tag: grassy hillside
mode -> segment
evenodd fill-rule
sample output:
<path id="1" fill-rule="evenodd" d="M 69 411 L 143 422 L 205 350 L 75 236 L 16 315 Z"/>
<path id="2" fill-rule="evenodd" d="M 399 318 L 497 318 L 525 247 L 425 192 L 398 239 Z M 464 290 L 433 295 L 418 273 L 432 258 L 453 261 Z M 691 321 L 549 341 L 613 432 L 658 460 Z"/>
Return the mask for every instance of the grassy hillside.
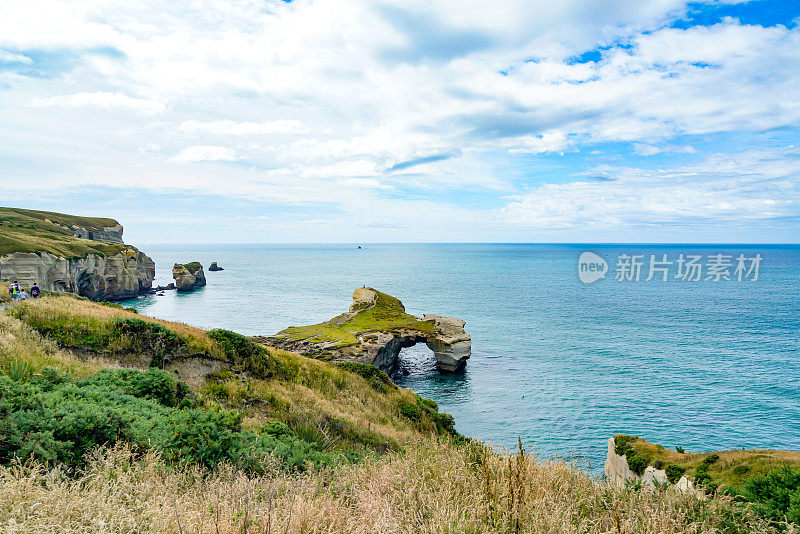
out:
<path id="1" fill-rule="evenodd" d="M 281 337 L 291 342 L 328 343 L 332 346 L 339 348 L 359 343 L 356 336 L 362 333 L 374 331 L 391 332 L 405 329 L 416 330 L 422 332 L 433 333 L 433 321 L 421 321 L 417 318 L 406 313 L 401 302 L 396 298 L 376 290 L 377 300 L 373 307 L 359 311 L 354 314 L 344 314 L 325 322 L 314 325 L 287 328 L 278 333 L 276 337 Z"/>
<path id="2" fill-rule="evenodd" d="M 452 417 L 438 412 L 435 403 L 422 399 L 410 391 L 397 388 L 385 374 L 372 367 L 357 364 L 331 365 L 288 352 L 261 346 L 240 335 L 222 330 L 207 332 L 187 325 L 144 317 L 115 305 L 96 303 L 64 294 L 18 304 L 6 311 L 0 327 L 9 339 L 0 353 L 0 364 L 7 366 L 20 359 L 27 362 L 30 374 L 52 365 L 68 370 L 74 377 L 82 377 L 101 368 L 129 367 L 146 369 L 151 366 L 165 369 L 194 388 L 208 407 L 234 410 L 242 414 L 244 428 L 250 428 L 276 421 L 286 424 L 296 434 L 343 449 L 378 450 L 397 449 L 420 434 L 454 435 Z"/>
<path id="3" fill-rule="evenodd" d="M 47 252 L 67 258 L 82 258 L 89 254 L 114 255 L 130 246 L 98 242 L 74 237 L 72 232 L 64 227 L 81 226 L 91 231 L 117 225 L 114 219 L 81 217 L 57 213 L 0 207 L 0 256 L 15 252 Z"/>
<path id="4" fill-rule="evenodd" d="M 774 532 L 793 528 L 782 520 L 794 518 L 794 474 L 756 478 L 737 498 L 717 494 L 703 499 L 668 488 L 648 489 L 610 485 L 565 460 L 543 458 L 521 449 L 507 454 L 455 434 L 452 417 L 438 412 L 435 404 L 396 386 L 377 368 L 350 363 L 332 364 L 265 347 L 227 330 L 204 331 L 187 325 L 144 317 L 116 305 L 94 303 L 75 296 L 50 296 L 17 304 L 0 314 L 0 529 L 10 532 L 154 532 L 163 533 L 374 532 L 527 533 L 550 532 Z"/>

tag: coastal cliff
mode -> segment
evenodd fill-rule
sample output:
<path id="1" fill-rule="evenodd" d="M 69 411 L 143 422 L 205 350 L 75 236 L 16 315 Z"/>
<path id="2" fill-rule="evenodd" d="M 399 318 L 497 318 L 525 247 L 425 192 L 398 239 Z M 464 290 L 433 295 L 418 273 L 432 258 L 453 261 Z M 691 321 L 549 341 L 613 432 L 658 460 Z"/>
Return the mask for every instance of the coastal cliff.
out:
<path id="1" fill-rule="evenodd" d="M 672 485 L 683 492 L 712 493 L 719 489 L 742 487 L 748 480 L 783 467 L 800 468 L 800 452 L 772 450 L 740 450 L 694 453 L 685 452 L 681 447 L 671 450 L 635 436 L 619 434 L 609 438 L 607 457 L 604 466 L 604 473 L 607 479 L 617 485 L 635 483 L 646 487 Z"/>
<path id="2" fill-rule="evenodd" d="M 147 255 L 122 241 L 123 227 L 113 219 L 81 217 L 57 213 L 11 208 L 0 208 L 0 280 L 17 280 L 26 289 L 36 283 L 44 290 L 75 293 L 93 300 L 119 300 L 133 297 L 150 289 L 155 273 L 155 264 Z"/>
<path id="3" fill-rule="evenodd" d="M 444 372 L 455 372 L 463 368 L 471 354 L 471 337 L 464 331 L 465 321 L 456 318 L 427 314 L 420 318 L 407 314 L 401 300 L 371 288 L 363 287 L 354 291 L 352 304 L 347 312 L 323 323 L 302 327 L 290 327 L 273 336 L 258 338 L 264 343 L 322 359 L 336 361 L 350 361 L 369 364 L 389 373 L 396 367 L 400 349 L 424 342 L 434 353 L 439 371 Z"/>

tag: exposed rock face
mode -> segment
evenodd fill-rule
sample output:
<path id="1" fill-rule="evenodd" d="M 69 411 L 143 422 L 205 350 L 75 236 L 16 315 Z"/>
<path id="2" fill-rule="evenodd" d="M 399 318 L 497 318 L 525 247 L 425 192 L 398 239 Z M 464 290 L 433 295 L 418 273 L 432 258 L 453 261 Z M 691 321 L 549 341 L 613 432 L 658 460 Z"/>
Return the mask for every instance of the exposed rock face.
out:
<path id="1" fill-rule="evenodd" d="M 218 266 L 217 263 L 218 262 L 212 262 L 209 267 L 209 271 L 221 271 L 225 269 L 223 268 Z"/>
<path id="2" fill-rule="evenodd" d="M 280 332 L 276 336 L 258 338 L 261 342 L 308 355 L 336 361 L 354 361 L 373 365 L 387 372 L 393 371 L 396 367 L 400 350 L 418 343 L 426 343 L 436 356 L 438 367 L 441 372 L 454 372 L 462 370 L 471 354 L 471 337 L 464 331 L 465 322 L 459 319 L 426 314 L 421 319 L 407 314 L 401 302 L 395 298 L 367 287 L 354 290 L 353 301 L 348 312 L 326 322 L 308 327 L 292 327 Z"/>
<path id="3" fill-rule="evenodd" d="M 187 264 L 174 264 L 173 268 L 172 275 L 175 280 L 175 286 L 178 291 L 190 291 L 196 288 L 206 286 L 206 280 L 202 265 L 197 262 L 192 262 Z"/>
<path id="4" fill-rule="evenodd" d="M 471 354 L 471 337 L 464 331 L 465 321 L 456 318 L 425 314 L 422 320 L 434 320 L 435 337 L 426 339 L 426 344 L 435 354 L 440 371 L 454 372 L 463 367 Z"/>
<path id="5" fill-rule="evenodd" d="M 641 483 L 646 486 L 655 486 L 654 482 L 660 485 L 667 483 L 668 478 L 664 469 L 657 469 L 651 465 L 646 468 L 642 475 L 638 475 L 631 470 L 626 457 L 621 455 L 616 454 L 614 436 L 608 440 L 608 445 L 607 458 L 604 464 L 604 474 L 611 482 L 620 485 L 624 485 L 627 480 Z M 675 486 L 683 491 L 694 490 L 694 485 L 684 474 Z"/>
<path id="6" fill-rule="evenodd" d="M 73 232 L 74 236 L 79 238 L 110 243 L 123 244 L 122 236 L 123 234 L 123 227 L 118 224 L 113 226 L 97 228 L 90 228 L 88 229 L 80 226 L 74 225 L 70 227 L 63 227 Z"/>
<path id="7" fill-rule="evenodd" d="M 35 253 L 14 253 L 0 257 L 0 279 L 18 280 L 23 287 L 29 287 L 35 282 L 44 290 L 68 292 L 76 293 L 94 300 L 118 300 L 134 297 L 151 288 L 155 272 L 155 264 L 149 257 L 132 247 L 115 255 L 106 257 L 98 254 L 90 254 L 83 258 L 69 259 L 57 256 L 47 252 Z"/>

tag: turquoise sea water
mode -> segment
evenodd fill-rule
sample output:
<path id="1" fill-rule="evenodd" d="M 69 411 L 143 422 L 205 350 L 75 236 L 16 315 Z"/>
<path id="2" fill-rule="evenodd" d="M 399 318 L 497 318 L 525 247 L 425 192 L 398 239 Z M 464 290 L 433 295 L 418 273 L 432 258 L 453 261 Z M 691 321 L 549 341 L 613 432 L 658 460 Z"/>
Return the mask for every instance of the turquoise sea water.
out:
<path id="1" fill-rule="evenodd" d="M 463 318 L 472 337 L 472 356 L 463 375 L 447 376 L 437 374 L 431 351 L 420 345 L 403 351 L 401 364 L 408 374 L 395 373 L 396 382 L 438 402 L 441 409 L 454 414 L 459 432 L 512 448 L 520 436 L 526 447 L 547 454 L 580 454 L 597 469 L 605 459 L 607 437 L 618 432 L 635 434 L 669 447 L 682 446 L 688 450 L 769 448 L 800 449 L 800 246 L 584 245 L 458 245 L 367 245 L 360 251 L 353 245 L 199 245 L 141 246 L 157 263 L 157 283 L 170 283 L 172 263 L 198 260 L 206 267 L 215 260 L 226 270 L 207 274 L 208 287 L 185 295 L 172 292 L 125 302 L 145 314 L 208 328 L 221 327 L 251 335 L 274 333 L 285 327 L 320 322 L 347 310 L 354 288 L 367 285 L 399 297 L 410 314 L 432 313 Z M 660 281 L 660 275 L 646 283 L 649 254 L 674 260 L 682 253 L 703 256 L 720 253 L 747 256 L 762 255 L 758 281 Z M 588 286 L 578 279 L 578 258 L 582 251 L 593 251 L 609 263 L 610 276 Z M 619 282 L 612 279 L 619 254 L 646 256 L 641 282 Z"/>

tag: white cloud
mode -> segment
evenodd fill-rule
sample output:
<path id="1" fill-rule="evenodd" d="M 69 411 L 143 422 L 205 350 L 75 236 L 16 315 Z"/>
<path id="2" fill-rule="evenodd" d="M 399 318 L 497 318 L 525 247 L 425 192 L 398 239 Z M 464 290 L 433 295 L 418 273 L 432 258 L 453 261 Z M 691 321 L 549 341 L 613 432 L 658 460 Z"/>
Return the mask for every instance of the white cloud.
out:
<path id="1" fill-rule="evenodd" d="M 392 5 L 382 0 L 311 0 L 296 2 L 125 3 L 90 0 L 69 6 L 54 0 L 33 0 L 6 8 L 0 23 L 0 48 L 4 69 L 0 74 L 0 117 L 10 166 L 5 176 L 29 176 L 33 165 L 41 166 L 37 187 L 58 185 L 50 170 L 68 173 L 71 183 L 112 185 L 152 189 L 191 187 L 201 194 L 329 204 L 332 210 L 407 221 L 403 212 L 420 214 L 437 205 L 445 214 L 483 220 L 478 196 L 494 207 L 504 202 L 500 195 L 517 195 L 502 216 L 529 224 L 579 226 L 627 207 L 665 221 L 664 209 L 680 219 L 677 199 L 686 198 L 723 218 L 725 205 L 789 214 L 784 192 L 768 184 L 758 193 L 722 187 L 741 178 L 739 169 L 712 170 L 713 158 L 697 154 L 683 160 L 701 163 L 646 175 L 615 162 L 592 170 L 599 176 L 616 180 L 601 182 L 573 178 L 591 164 L 573 158 L 595 155 L 593 162 L 628 151 L 678 160 L 708 144 L 681 136 L 751 135 L 778 128 L 800 130 L 800 28 L 789 25 L 766 28 L 727 20 L 710 27 L 673 28 L 668 24 L 688 8 L 683 0 L 565 0 L 560 2 L 500 0 L 488 8 L 480 2 L 410 0 Z M 564 176 L 542 176 L 542 205 L 519 185 L 532 182 L 553 154 L 564 154 Z M 73 113 L 31 113 L 25 106 L 81 108 L 79 122 Z M 602 46 L 601 59 L 582 63 L 568 59 Z M 195 167 L 169 164 L 205 161 L 233 164 Z M 596 151 L 600 143 L 626 143 L 611 150 Z M 791 190 L 798 178 L 790 176 L 781 182 Z M 693 171 L 704 180 L 694 185 L 688 178 Z M 764 178 L 764 166 L 749 169 Z M 632 216 L 619 220 L 621 225 L 639 220 Z M 715 187 L 722 204 L 713 203 Z M 791 162 L 791 153 L 776 156 Z"/>
<path id="2" fill-rule="evenodd" d="M 684 146 L 668 145 L 659 146 L 646 143 L 634 143 L 634 150 L 637 154 L 647 156 L 666 153 L 672 153 L 676 154 L 681 153 L 688 154 L 697 152 L 692 146 L 688 145 Z"/>
<path id="3" fill-rule="evenodd" d="M 185 121 L 180 125 L 180 130 L 190 134 L 210 134 L 244 136 L 250 135 L 269 134 L 301 134 L 308 131 L 303 124 L 297 120 L 285 119 L 279 120 L 264 122 L 238 122 L 227 120 L 210 121 L 204 122 L 195 120 Z"/>
<path id="4" fill-rule="evenodd" d="M 551 152 L 562 152 L 569 147 L 569 143 L 567 137 L 563 132 L 546 132 L 537 136 L 524 136 L 508 141 L 515 144 L 517 148 L 513 148 L 508 151 L 511 153 L 520 153 L 537 154 Z"/>
<path id="5" fill-rule="evenodd" d="M 24 55 L 6 51 L 4 50 L 0 50 L 0 62 L 5 63 L 13 63 L 30 64 L 32 61 L 30 57 Z"/>
<path id="6" fill-rule="evenodd" d="M 796 215 L 800 209 L 800 151 L 793 146 L 781 150 L 767 151 L 754 150 L 739 154 L 721 154 L 710 157 L 701 163 L 669 170 L 603 167 L 586 173 L 593 179 L 557 184 L 545 184 L 516 197 L 500 211 L 501 218 L 512 223 L 536 228 L 587 229 L 649 228 L 671 225 L 682 231 L 686 225 L 699 224 L 735 228 L 753 221 L 770 221 Z"/>
<path id="7" fill-rule="evenodd" d="M 81 92 L 76 94 L 47 97 L 36 97 L 30 100 L 29 105 L 33 107 L 51 107 L 55 106 L 74 107 L 94 107 L 109 111 L 121 109 L 126 109 L 145 114 L 157 114 L 163 112 L 165 108 L 164 103 L 154 100 L 131 97 L 118 92 Z"/>
<path id="8" fill-rule="evenodd" d="M 170 160 L 177 163 L 208 162 L 233 162 L 239 159 L 233 149 L 227 147 L 217 146 L 191 146 L 183 149 L 175 156 Z"/>

